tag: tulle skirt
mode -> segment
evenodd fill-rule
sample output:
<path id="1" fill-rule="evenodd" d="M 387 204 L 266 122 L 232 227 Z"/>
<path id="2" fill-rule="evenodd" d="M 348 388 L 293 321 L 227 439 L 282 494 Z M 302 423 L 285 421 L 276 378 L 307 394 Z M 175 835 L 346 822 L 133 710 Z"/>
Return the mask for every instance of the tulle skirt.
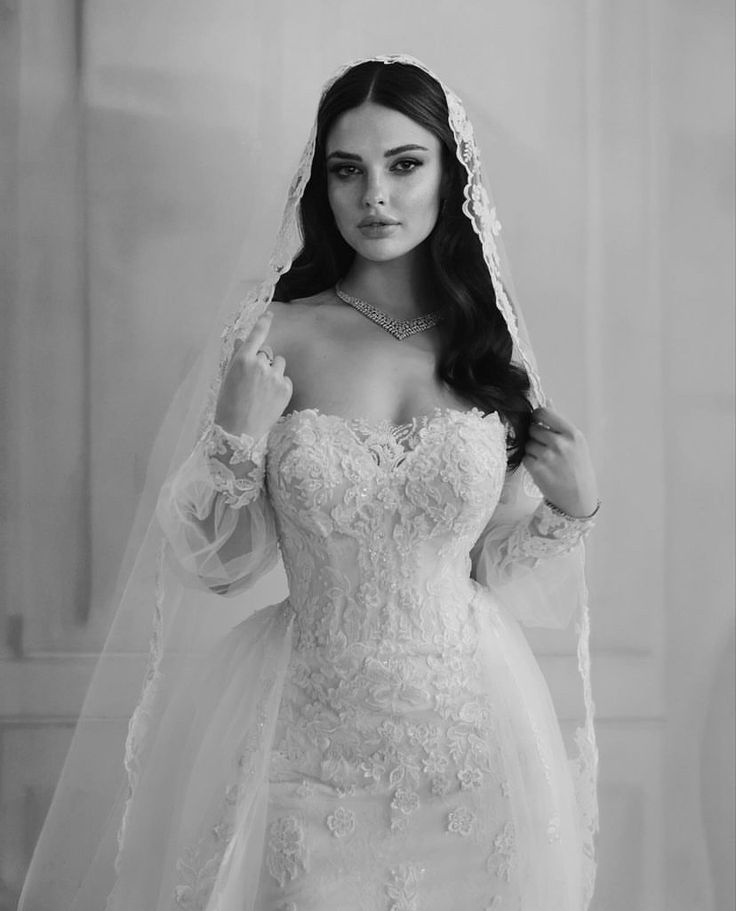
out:
<path id="1" fill-rule="evenodd" d="M 303 657 L 292 648 L 291 610 L 287 602 L 267 608 L 234 628 L 193 674 L 157 730 L 149 760 L 129 806 L 117 880 L 106 911 L 348 911 L 508 911 L 580 911 L 583 907 L 583 847 L 570 767 L 547 686 L 520 628 L 482 591 L 476 599 L 478 643 L 467 670 L 463 693 L 487 694 L 490 712 L 467 718 L 467 705 L 438 704 L 436 694 L 397 699 L 390 709 L 374 704 L 342 721 L 330 737 L 289 738 L 298 716 L 301 732 L 326 731 L 318 725 L 314 706 L 303 702 Z M 348 741 L 352 724 L 357 732 L 381 730 L 382 750 L 357 749 L 352 766 L 337 776 L 330 740 Z M 385 735 L 394 738 L 395 746 L 387 750 Z"/>

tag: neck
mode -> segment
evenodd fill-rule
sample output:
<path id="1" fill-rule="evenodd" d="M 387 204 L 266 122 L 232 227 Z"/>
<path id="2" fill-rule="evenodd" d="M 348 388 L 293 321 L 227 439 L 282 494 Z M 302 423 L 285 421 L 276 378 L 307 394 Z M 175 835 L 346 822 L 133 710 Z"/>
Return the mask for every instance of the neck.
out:
<path id="1" fill-rule="evenodd" d="M 412 319 L 435 310 L 435 299 L 429 288 L 430 263 L 424 251 L 413 251 L 406 256 L 387 262 L 372 262 L 357 256 L 348 272 L 339 284 L 344 291 L 369 303 L 396 319 Z"/>

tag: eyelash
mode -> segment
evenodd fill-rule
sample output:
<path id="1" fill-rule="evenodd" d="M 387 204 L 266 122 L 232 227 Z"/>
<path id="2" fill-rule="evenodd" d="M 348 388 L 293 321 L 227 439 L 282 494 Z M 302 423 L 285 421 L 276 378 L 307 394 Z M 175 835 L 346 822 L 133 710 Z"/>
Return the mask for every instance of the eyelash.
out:
<path id="1" fill-rule="evenodd" d="M 399 159 L 392 166 L 392 170 L 396 170 L 398 174 L 410 174 L 423 165 L 422 161 L 414 159 Z M 330 173 L 343 180 L 353 177 L 358 171 L 357 166 L 348 164 L 336 164 L 329 169 Z M 412 165 L 408 168 L 398 167 L 400 165 Z M 349 173 L 344 172 L 349 171 Z"/>

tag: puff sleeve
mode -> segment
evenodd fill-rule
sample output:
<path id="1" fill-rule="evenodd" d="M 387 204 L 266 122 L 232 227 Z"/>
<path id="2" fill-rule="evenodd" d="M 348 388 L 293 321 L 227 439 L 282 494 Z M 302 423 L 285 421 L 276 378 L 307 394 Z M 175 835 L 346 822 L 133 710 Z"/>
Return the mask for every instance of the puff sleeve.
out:
<path id="1" fill-rule="evenodd" d="M 212 590 L 220 594 L 234 594 L 248 587 L 275 565 L 278 557 L 278 542 L 274 515 L 265 484 L 266 437 L 258 441 L 246 435 L 236 437 L 214 423 L 198 442 L 187 460 L 164 484 L 157 504 L 157 518 L 166 536 L 187 584 Z"/>
<path id="2" fill-rule="evenodd" d="M 568 516 L 546 503 L 524 468 L 508 475 L 498 504 L 491 518 L 471 552 L 472 577 L 490 590 L 500 603 L 524 625 L 564 629 L 584 602 L 586 595 L 584 575 L 584 549 L 583 540 L 594 524 L 594 517 L 576 518 Z"/>

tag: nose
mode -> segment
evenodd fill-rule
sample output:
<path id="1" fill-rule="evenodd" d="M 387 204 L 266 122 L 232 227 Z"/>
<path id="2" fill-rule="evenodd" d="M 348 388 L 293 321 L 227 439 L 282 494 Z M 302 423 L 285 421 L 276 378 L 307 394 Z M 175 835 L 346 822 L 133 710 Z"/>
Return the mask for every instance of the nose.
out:
<path id="1" fill-rule="evenodd" d="M 381 180 L 378 175 L 373 176 L 369 176 L 366 181 L 365 191 L 363 197 L 363 203 L 365 207 L 370 208 L 385 205 L 385 192 Z"/>

